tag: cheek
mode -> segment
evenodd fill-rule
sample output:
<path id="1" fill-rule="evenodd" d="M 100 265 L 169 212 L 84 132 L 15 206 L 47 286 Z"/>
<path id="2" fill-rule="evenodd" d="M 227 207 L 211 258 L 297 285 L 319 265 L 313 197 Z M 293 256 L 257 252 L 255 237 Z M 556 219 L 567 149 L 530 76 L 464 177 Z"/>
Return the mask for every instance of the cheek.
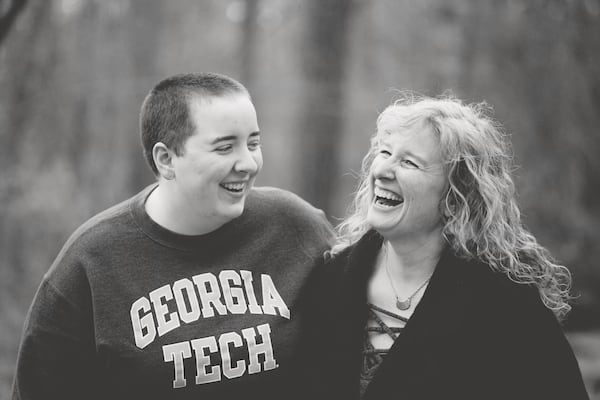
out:
<path id="1" fill-rule="evenodd" d="M 262 153 L 259 149 L 256 154 L 253 157 L 258 167 L 259 172 L 263 165 L 263 160 Z"/>
<path id="2" fill-rule="evenodd" d="M 444 188 L 436 187 L 429 191 L 425 194 L 426 198 L 425 199 L 429 212 L 437 218 L 441 218 L 443 211 L 442 202 L 442 198 L 445 192 Z"/>
<path id="3" fill-rule="evenodd" d="M 414 197 L 417 202 L 419 209 L 426 209 L 430 210 L 434 208 L 439 209 L 439 205 L 441 200 L 444 193 L 444 187 L 440 187 L 439 185 L 428 185 L 421 182 L 421 184 L 417 184 L 414 186 L 416 190 L 414 193 Z"/>
<path id="4" fill-rule="evenodd" d="M 206 183 L 219 182 L 226 178 L 229 174 L 232 167 L 229 163 L 222 163 L 206 164 L 203 165 L 197 170 L 198 176 L 203 176 L 202 181 L 203 179 Z"/>
<path id="5" fill-rule="evenodd" d="M 439 186 L 435 186 L 430 188 L 429 189 L 425 194 L 427 197 L 433 201 L 435 198 L 435 201 L 439 203 L 440 200 L 442 196 L 444 188 Z"/>

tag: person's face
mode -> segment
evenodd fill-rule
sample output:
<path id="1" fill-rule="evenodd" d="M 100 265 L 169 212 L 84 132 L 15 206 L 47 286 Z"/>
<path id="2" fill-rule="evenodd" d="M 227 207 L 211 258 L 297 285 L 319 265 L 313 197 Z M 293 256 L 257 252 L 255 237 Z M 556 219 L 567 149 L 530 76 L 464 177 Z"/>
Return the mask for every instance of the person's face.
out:
<path id="1" fill-rule="evenodd" d="M 393 118 L 382 118 L 378 127 L 378 135 L 380 140 L 375 157 L 370 170 L 370 178 L 372 199 L 368 211 L 367 222 L 387 239 L 419 240 L 434 235 L 440 235 L 442 223 L 440 203 L 448 185 L 447 178 L 447 170 L 443 165 L 439 139 L 430 126 L 421 123 L 417 123 L 407 128 L 397 126 Z"/>
<path id="2" fill-rule="evenodd" d="M 175 156 L 173 161 L 176 189 L 187 208 L 204 217 L 225 223 L 241 215 L 243 211 L 246 198 L 263 163 L 260 145 L 260 136 L 256 112 L 251 100 L 245 95 L 240 94 L 203 100 L 198 97 L 191 99 L 189 103 L 190 120 L 195 125 L 195 132 L 185 143 L 180 156 Z"/>

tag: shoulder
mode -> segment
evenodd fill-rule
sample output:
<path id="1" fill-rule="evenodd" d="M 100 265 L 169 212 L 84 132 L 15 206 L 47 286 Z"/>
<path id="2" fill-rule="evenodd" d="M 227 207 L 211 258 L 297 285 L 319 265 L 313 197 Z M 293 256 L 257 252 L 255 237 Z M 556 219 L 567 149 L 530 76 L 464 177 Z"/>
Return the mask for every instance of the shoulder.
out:
<path id="1" fill-rule="evenodd" d="M 273 232 L 282 231 L 293 232 L 302 247 L 310 253 L 319 253 L 320 255 L 332 245 L 334 236 L 333 228 L 327 219 L 325 213 L 297 195 L 289 191 L 272 187 L 255 187 L 251 191 L 246 204 L 247 213 L 254 219 L 268 221 L 269 230 Z"/>
<path id="2" fill-rule="evenodd" d="M 460 276 L 465 285 L 465 289 L 472 293 L 475 305 L 489 315 L 493 315 L 497 317 L 504 316 L 511 319 L 526 318 L 538 315 L 551 316 L 552 312 L 542 302 L 538 288 L 534 284 L 518 283 L 511 279 L 506 273 L 494 270 L 490 265 L 477 260 L 460 260 L 461 268 Z"/>
<path id="3" fill-rule="evenodd" d="M 345 275 L 350 276 L 350 280 L 357 276 L 357 279 L 366 279 L 373 266 L 373 263 L 381 246 L 383 239 L 376 231 L 372 230 L 366 233 L 356 242 L 334 254 L 327 254 L 325 264 L 323 267 L 323 275 L 330 276 L 332 279 L 341 275 Z"/>
<path id="4" fill-rule="evenodd" d="M 512 382 L 512 388 L 519 388 L 525 398 L 584 398 L 577 393 L 583 393 L 581 379 L 576 360 L 559 322 L 552 311 L 543 302 L 536 285 L 513 282 L 506 274 L 492 270 L 489 265 L 475 261 L 463 261 L 461 275 L 466 277 L 460 292 L 467 292 L 470 300 L 468 304 L 461 335 L 466 338 L 473 354 L 478 351 L 495 360 L 489 367 L 496 370 L 498 375 L 507 375 L 506 382 Z"/>
<path id="5" fill-rule="evenodd" d="M 342 268 L 343 266 L 347 266 L 350 261 L 353 260 L 364 262 L 375 257 L 379 250 L 383 242 L 383 238 L 379 233 L 374 230 L 369 230 L 356 242 L 349 245 L 338 252 L 328 257 L 328 264 L 337 268 Z"/>
<path id="6" fill-rule="evenodd" d="M 131 208 L 140 194 L 133 197 L 104 210 L 93 216 L 76 229 L 65 243 L 65 247 L 69 248 L 73 246 L 82 247 L 94 246 L 96 243 L 117 238 L 121 232 L 131 227 L 134 222 L 131 213 Z"/>
<path id="7" fill-rule="evenodd" d="M 466 281 L 481 292 L 486 292 L 490 293 L 490 297 L 495 297 L 500 294 L 521 297 L 529 297 L 536 292 L 535 286 L 514 282 L 506 273 L 495 270 L 488 264 L 478 260 L 472 259 L 457 258 L 458 262 L 463 270 L 461 273 Z"/>
<path id="8" fill-rule="evenodd" d="M 318 227 L 325 229 L 329 231 L 328 235 L 333 233 L 331 225 L 328 221 L 325 214 L 322 210 L 315 207 L 299 196 L 289 191 L 273 187 L 255 187 L 249 195 L 247 208 L 256 215 L 263 215 L 275 221 L 279 218 L 285 218 L 285 223 L 308 229 Z"/>
<path id="9" fill-rule="evenodd" d="M 261 187 L 254 187 L 250 193 L 248 200 L 251 206 L 255 207 L 259 207 L 264 210 L 275 210 L 293 215 L 324 215 L 323 211 L 313 206 L 308 202 L 296 194 L 292 192 L 283 189 L 272 187 L 265 186 Z"/>
<path id="10" fill-rule="evenodd" d="M 495 353 L 495 357 L 499 357 L 508 363 L 513 356 L 522 362 L 532 360 L 522 352 L 548 347 L 563 346 L 564 339 L 560 325 L 554 314 L 543 302 L 537 286 L 514 282 L 505 274 L 494 270 L 484 262 L 474 260 L 456 259 L 455 264 L 443 265 L 443 279 L 436 282 L 436 298 L 455 305 L 454 316 L 459 323 L 461 333 L 466 339 L 471 349 L 486 349 Z M 496 343 L 493 349 L 488 348 L 488 343 Z"/>
<path id="11" fill-rule="evenodd" d="M 145 190 L 136 195 L 93 216 L 76 229 L 66 241 L 49 270 L 48 275 L 55 276 L 74 273 L 78 269 L 84 269 L 90 260 L 98 259 L 102 252 L 113 247 L 115 243 L 122 243 L 131 232 L 138 230 L 132 215 L 132 208 L 145 192 Z"/>

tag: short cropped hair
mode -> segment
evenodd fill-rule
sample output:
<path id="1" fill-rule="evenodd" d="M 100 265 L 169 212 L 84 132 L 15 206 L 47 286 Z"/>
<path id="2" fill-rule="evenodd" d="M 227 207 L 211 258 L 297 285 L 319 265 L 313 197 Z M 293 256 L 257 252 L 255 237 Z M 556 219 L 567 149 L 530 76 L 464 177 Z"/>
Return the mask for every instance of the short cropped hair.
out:
<path id="1" fill-rule="evenodd" d="M 152 151 L 155 144 L 161 142 L 174 151 L 177 155 L 181 155 L 186 141 L 195 131 L 195 127 L 189 116 L 189 101 L 194 95 L 201 98 L 222 97 L 237 94 L 250 96 L 247 89 L 240 83 L 234 79 L 221 74 L 211 73 L 186 73 L 172 76 L 161 81 L 150 91 L 142 104 L 139 121 L 141 140 L 145 159 L 155 175 L 159 175 L 154 161 Z"/>
<path id="2" fill-rule="evenodd" d="M 501 127 L 490 115 L 491 109 L 486 103 L 468 104 L 450 96 L 434 98 L 404 93 L 400 99 L 389 106 L 379 115 L 377 126 L 383 119 L 395 121 L 396 128 L 400 130 L 421 123 L 432 128 L 439 138 L 443 160 L 447 166 L 449 187 L 440 201 L 440 213 L 443 217 L 443 236 L 448 245 L 461 257 L 476 259 L 505 274 L 512 280 L 518 283 L 536 285 L 545 304 L 560 319 L 571 309 L 568 303 L 571 277 L 567 268 L 556 263 L 545 248 L 538 244 L 534 236 L 523 227 L 512 176 L 512 154 L 509 142 Z M 358 241 L 371 227 L 367 221 L 368 208 L 372 200 L 370 173 L 371 165 L 379 149 L 380 138 L 377 132 L 371 139 L 371 146 L 363 161 L 360 181 L 349 216 L 338 227 L 338 241 L 332 250 L 333 254 Z"/>

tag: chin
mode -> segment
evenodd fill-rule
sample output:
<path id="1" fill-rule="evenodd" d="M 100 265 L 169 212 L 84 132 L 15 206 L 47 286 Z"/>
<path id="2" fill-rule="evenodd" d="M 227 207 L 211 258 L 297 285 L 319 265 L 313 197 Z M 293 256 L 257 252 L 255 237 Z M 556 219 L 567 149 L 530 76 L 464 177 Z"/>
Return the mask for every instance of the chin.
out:
<path id="1" fill-rule="evenodd" d="M 366 218 L 366 222 L 374 229 L 380 233 L 386 232 L 393 229 L 397 226 L 399 222 L 394 219 L 390 218 L 390 216 L 380 215 L 375 211 L 369 211 Z"/>
<path id="2" fill-rule="evenodd" d="M 372 228 L 385 238 L 389 238 L 388 237 L 395 227 L 386 225 L 378 224 L 380 225 L 372 225 Z"/>
<path id="3" fill-rule="evenodd" d="M 244 206 L 245 202 L 241 200 L 241 202 L 223 207 L 222 211 L 222 215 L 226 218 L 230 220 L 234 219 L 242 215 L 242 214 L 244 210 Z"/>

